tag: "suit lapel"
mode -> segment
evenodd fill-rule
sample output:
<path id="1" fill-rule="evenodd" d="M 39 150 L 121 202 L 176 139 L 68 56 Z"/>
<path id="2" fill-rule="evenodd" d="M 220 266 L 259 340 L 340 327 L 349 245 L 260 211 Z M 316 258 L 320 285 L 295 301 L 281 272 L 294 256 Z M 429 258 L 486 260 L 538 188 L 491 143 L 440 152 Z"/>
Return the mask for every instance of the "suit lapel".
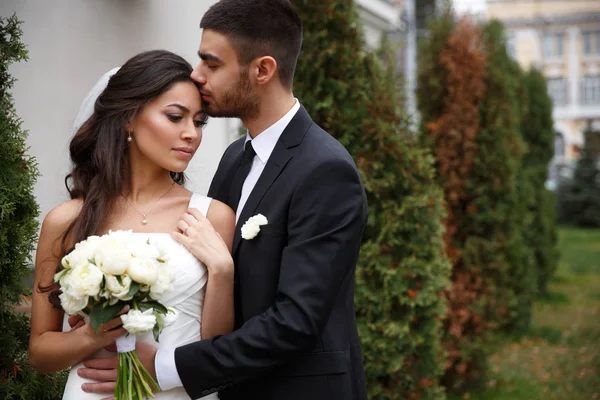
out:
<path id="1" fill-rule="evenodd" d="M 253 215 L 265 194 L 277 178 L 281 173 L 292 157 L 292 153 L 290 149 L 299 145 L 302 141 L 306 133 L 313 122 L 304 107 L 300 104 L 300 108 L 283 132 L 278 141 L 261 175 L 246 202 L 237 223 L 233 243 L 233 254 L 235 254 L 241 242 L 241 228 L 246 221 Z"/>
<path id="2" fill-rule="evenodd" d="M 241 240 L 241 226 L 251 217 L 265 194 L 280 174 L 290 160 L 292 156 L 280 140 L 275 147 L 273 152 L 270 157 L 255 186 L 249 196 L 240 215 L 236 228 L 233 243 L 233 253 L 235 254 Z"/>

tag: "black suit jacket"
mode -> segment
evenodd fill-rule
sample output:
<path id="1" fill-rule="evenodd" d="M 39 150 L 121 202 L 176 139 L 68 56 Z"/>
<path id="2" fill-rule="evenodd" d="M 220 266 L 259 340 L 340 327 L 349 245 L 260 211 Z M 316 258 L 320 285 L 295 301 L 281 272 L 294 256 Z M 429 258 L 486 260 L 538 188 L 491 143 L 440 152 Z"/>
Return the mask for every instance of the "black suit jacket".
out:
<path id="1" fill-rule="evenodd" d="M 236 310 L 235 332 L 176 348 L 175 357 L 177 369 L 186 391 L 194 399 L 219 390 L 221 400 L 237 399 L 244 400 L 307 400 L 363 400 L 367 399 L 361 353 L 353 304 L 356 264 L 367 215 L 366 195 L 354 162 L 342 145 L 314 123 L 304 108 L 300 108 L 282 134 L 242 211 L 236 229 L 233 245 L 236 274 L 235 296 Z M 227 203 L 230 184 L 242 154 L 245 138 L 233 142 L 224 154 L 209 190 L 209 196 Z M 244 222 L 259 212 L 269 220 L 253 240 L 242 240 L 240 230 Z"/>

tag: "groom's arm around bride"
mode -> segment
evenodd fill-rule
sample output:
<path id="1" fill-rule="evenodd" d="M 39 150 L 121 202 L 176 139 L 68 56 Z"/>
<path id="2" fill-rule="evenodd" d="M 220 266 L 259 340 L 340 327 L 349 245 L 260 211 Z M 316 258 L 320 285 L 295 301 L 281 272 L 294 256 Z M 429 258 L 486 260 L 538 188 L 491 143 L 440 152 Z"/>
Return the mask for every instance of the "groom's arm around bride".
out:
<path id="1" fill-rule="evenodd" d="M 236 332 L 179 348 L 175 352 L 177 370 L 184 386 L 192 398 L 219 390 L 221 398 L 300 399 L 365 399 L 363 371 L 353 305 L 354 273 L 366 217 L 366 202 L 363 188 L 354 164 L 342 146 L 312 122 L 302 106 L 284 132 L 269 161 L 276 161 L 290 157 L 255 209 L 246 209 L 253 204 L 246 203 L 237 227 L 238 244 L 234 254 L 239 282 L 237 289 Z M 269 221 L 253 240 L 239 240 L 239 229 L 247 218 L 258 213 L 266 215 Z M 243 141 L 239 141 L 232 146 L 223 159 L 222 166 L 231 164 Z M 218 199 L 220 182 L 218 173 L 212 185 L 213 194 Z M 250 203 L 261 185 L 264 174 L 249 198 Z M 268 164 L 263 174 L 271 170 Z M 236 383 L 230 390 L 222 390 Z"/>

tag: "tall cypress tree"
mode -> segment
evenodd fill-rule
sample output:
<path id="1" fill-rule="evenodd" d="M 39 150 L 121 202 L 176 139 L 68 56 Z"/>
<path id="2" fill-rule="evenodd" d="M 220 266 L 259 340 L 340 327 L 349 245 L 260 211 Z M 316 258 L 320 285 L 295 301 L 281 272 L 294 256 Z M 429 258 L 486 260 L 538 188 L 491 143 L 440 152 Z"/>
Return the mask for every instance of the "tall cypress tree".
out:
<path id="1" fill-rule="evenodd" d="M 484 262 L 473 256 L 474 250 L 487 245 L 475 235 L 469 220 L 469 213 L 476 213 L 470 180 L 475 166 L 478 136 L 481 130 L 480 109 L 483 104 L 487 77 L 487 59 L 483 51 L 482 34 L 478 26 L 466 19 L 457 22 L 448 8 L 429 24 L 429 35 L 420 43 L 417 98 L 421 119 L 421 142 L 432 150 L 436 159 L 437 180 L 444 190 L 446 207 L 448 211 L 446 219 L 445 250 L 452 263 L 452 287 L 446 292 L 449 312 L 445 320 L 445 334 L 444 343 L 448 354 L 445 366 L 444 384 L 452 390 L 459 390 L 467 383 L 480 380 L 486 360 L 486 354 L 482 340 L 489 327 L 486 310 L 486 297 L 491 283 L 483 272 Z"/>
<path id="2" fill-rule="evenodd" d="M 451 390 L 461 391 L 470 385 L 482 382 L 486 369 L 488 348 L 486 341 L 492 331 L 526 326 L 536 285 L 533 254 L 524 239 L 523 222 L 531 219 L 531 212 L 520 199 L 528 190 L 520 188 L 519 172 L 524 148 L 520 130 L 519 66 L 507 55 L 502 25 L 495 21 L 481 27 L 467 18 L 456 21 L 450 9 L 445 9 L 430 25 L 429 36 L 421 43 L 419 69 L 418 101 L 422 119 L 421 142 L 432 149 L 435 155 L 438 180 L 444 189 L 448 217 L 446 221 L 446 251 L 453 264 L 452 287 L 447 293 L 450 312 L 446 320 L 445 344 L 448 350 L 447 367 L 444 382 Z"/>
<path id="3" fill-rule="evenodd" d="M 26 315 L 15 312 L 15 307 L 28 292 L 23 284 L 24 278 L 31 273 L 31 255 L 37 239 L 37 224 L 38 208 L 33 192 L 33 187 L 38 174 L 36 160 L 28 154 L 26 143 L 27 132 L 22 128 L 22 121 L 16 114 L 10 90 L 15 81 L 9 74 L 9 64 L 27 59 L 27 53 L 21 39 L 20 21 L 14 16 L 8 18 L 0 17 L 0 162 L 2 166 L 0 170 L 0 327 L 0 395 L 2 399 L 26 400 L 33 399 L 60 399 L 65 380 L 64 374 L 38 375 L 27 362 L 27 352 L 30 327 L 29 320 Z"/>
<path id="4" fill-rule="evenodd" d="M 415 143 L 400 105 L 399 83 L 391 68 L 392 62 L 388 52 L 369 53 L 365 48 L 353 0 L 299 0 L 295 2 L 304 23 L 304 43 L 296 74 L 295 94 L 305 106 L 316 122 L 345 145 L 357 163 L 366 189 L 369 205 L 369 216 L 356 275 L 355 303 L 370 399 L 443 399 L 444 393 L 438 382 L 443 370 L 443 354 L 440 343 L 441 321 L 446 310 L 442 292 L 448 285 L 449 265 L 443 254 L 442 227 L 441 221 L 444 213 L 441 192 L 435 182 L 431 156 Z"/>
<path id="5" fill-rule="evenodd" d="M 522 75 L 522 101 L 521 132 L 527 148 L 522 161 L 521 179 L 528 181 L 530 189 L 522 189 L 524 193 L 522 200 L 531 212 L 532 218 L 525 231 L 525 240 L 534 253 L 537 285 L 537 292 L 546 293 L 547 284 L 556 270 L 559 256 L 556 246 L 557 241 L 556 222 L 555 195 L 544 187 L 548 177 L 548 166 L 553 156 L 553 146 L 554 134 L 552 114 L 552 101 L 548 94 L 546 79 L 538 69 L 532 69 Z M 522 188 L 527 186 L 523 183 Z"/>
<path id="6" fill-rule="evenodd" d="M 533 253 L 526 240 L 525 234 L 531 225 L 533 216 L 526 202 L 532 188 L 530 180 L 522 174 L 521 164 L 525 149 L 525 144 L 521 131 L 521 102 L 520 89 L 522 72 L 518 64 L 508 55 L 503 25 L 494 19 L 486 25 L 483 32 L 485 48 L 488 59 L 488 75 L 485 98 L 481 109 L 482 129 L 478 138 L 478 151 L 471 183 L 478 211 L 469 215 L 477 236 L 487 241 L 488 247 L 478 249 L 477 256 L 485 258 L 484 272 L 493 283 L 490 287 L 487 309 L 490 319 L 498 328 L 513 331 L 523 331 L 528 326 L 533 299 L 537 291 L 536 270 Z"/>

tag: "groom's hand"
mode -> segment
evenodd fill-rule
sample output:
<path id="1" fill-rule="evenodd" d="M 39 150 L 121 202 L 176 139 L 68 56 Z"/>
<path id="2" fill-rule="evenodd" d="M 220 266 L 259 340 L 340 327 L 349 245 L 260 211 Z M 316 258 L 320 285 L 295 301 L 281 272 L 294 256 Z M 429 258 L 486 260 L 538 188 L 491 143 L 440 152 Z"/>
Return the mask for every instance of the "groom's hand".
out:
<path id="1" fill-rule="evenodd" d="M 76 329 L 85 325 L 84 317 L 80 315 L 72 315 L 68 317 L 68 323 L 70 327 L 72 330 Z"/>
<path id="2" fill-rule="evenodd" d="M 84 362 L 85 368 L 78 369 L 78 375 L 87 379 L 98 381 L 98 383 L 83 383 L 82 390 L 89 393 L 110 394 L 114 393 L 117 379 L 117 370 L 118 360 L 116 355 L 112 357 L 92 359 Z M 155 358 L 157 350 L 154 346 L 139 341 L 136 345 L 136 352 L 143 365 L 155 381 L 157 380 L 155 369 Z M 106 399 L 112 399 L 111 396 Z"/>
<path id="3" fill-rule="evenodd" d="M 99 382 L 96 383 L 86 383 L 82 384 L 82 391 L 89 393 L 111 394 L 115 391 L 117 376 L 117 356 L 112 357 L 91 359 L 84 362 L 84 368 L 78 369 L 78 376 Z M 109 400 L 112 397 L 108 397 Z"/>

